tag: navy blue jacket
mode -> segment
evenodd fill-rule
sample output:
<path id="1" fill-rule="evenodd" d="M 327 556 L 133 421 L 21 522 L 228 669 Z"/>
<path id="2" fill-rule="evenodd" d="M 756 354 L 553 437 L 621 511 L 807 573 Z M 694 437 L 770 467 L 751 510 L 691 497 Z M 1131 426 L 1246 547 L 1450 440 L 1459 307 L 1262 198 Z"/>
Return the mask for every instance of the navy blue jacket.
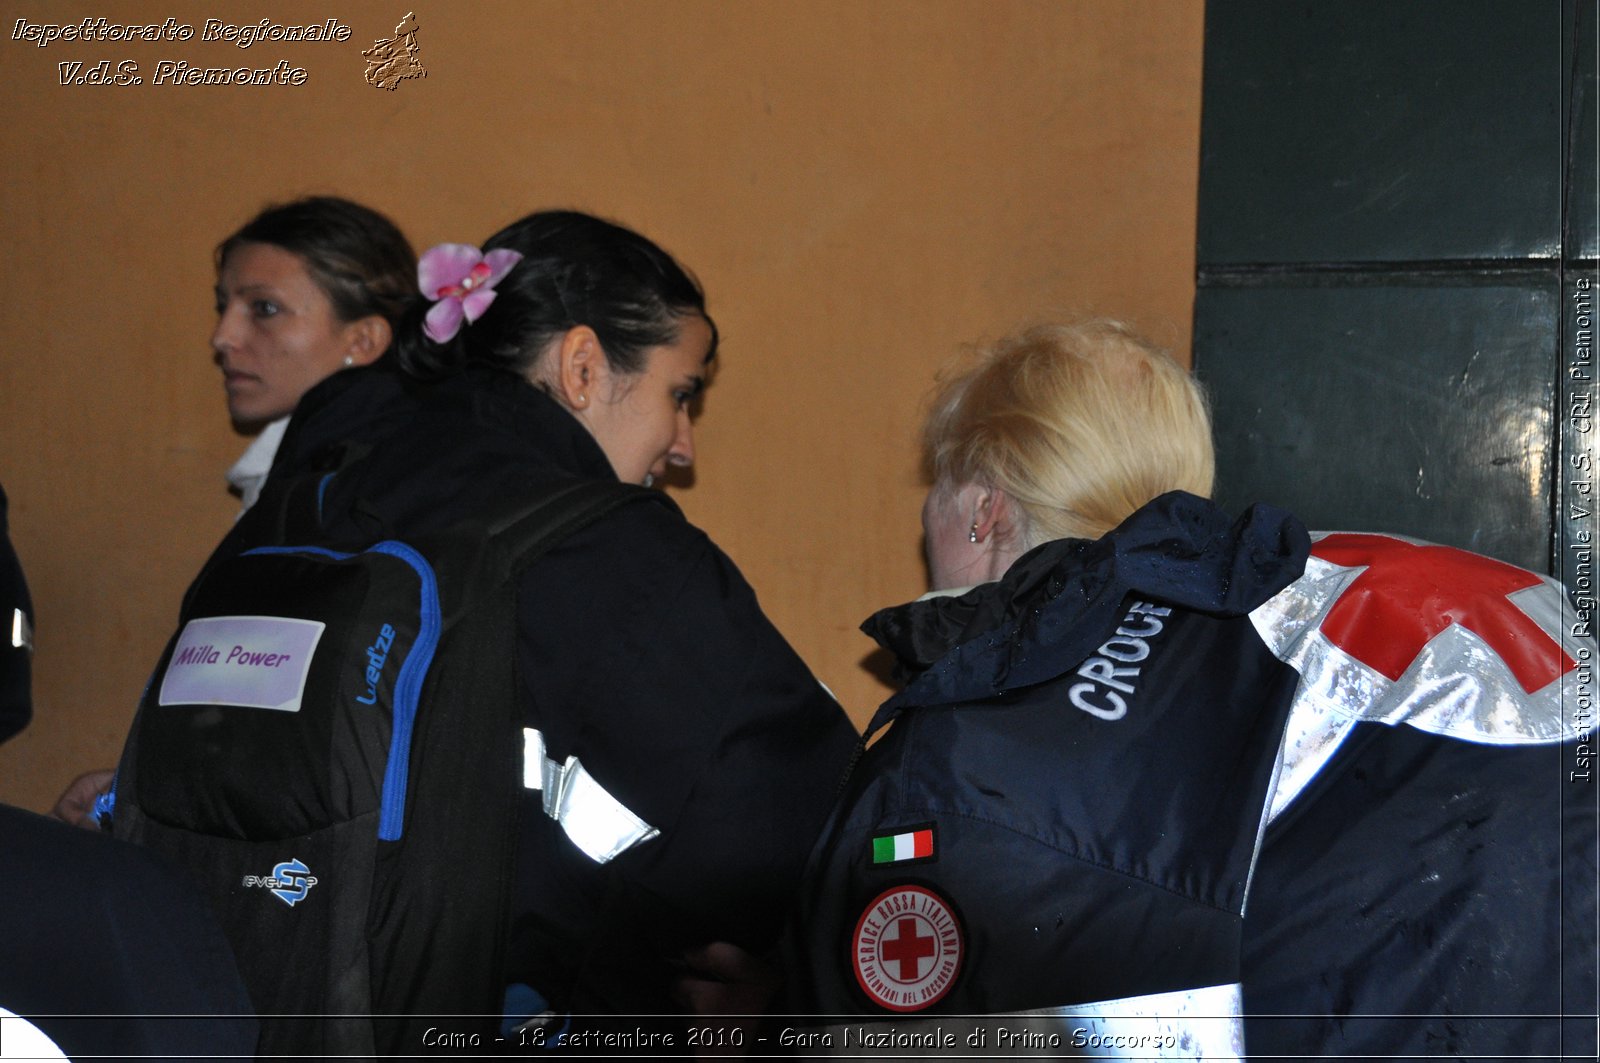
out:
<path id="1" fill-rule="evenodd" d="M 1595 1054 L 1597 801 L 1594 769 L 1593 617 L 1548 579 L 1474 554 L 1390 535 L 1323 533 L 1308 552 L 1296 525 L 1281 522 L 1281 554 L 1245 530 L 1238 551 L 1206 549 L 1221 522 L 1205 503 L 1169 495 L 1097 543 L 1052 543 L 1021 559 L 998 585 L 881 612 L 867 627 L 899 657 L 911 683 L 879 713 L 892 727 L 866 757 L 813 859 L 802 918 L 802 1010 L 849 1014 L 1047 1012 L 1028 1021 L 1067 1048 L 1131 1050 L 1133 1055 L 1275 1058 Z M 1229 1014 L 1243 1022 L 1213 1039 Z"/>
<path id="2" fill-rule="evenodd" d="M 1019 559 L 999 583 L 882 611 L 864 625 L 899 661 L 909 685 L 881 709 L 873 725 L 893 724 L 862 760 L 812 859 L 799 923 L 808 965 L 798 976 L 796 1007 L 819 1014 L 988 1013 L 1053 1007 L 1237 983 L 1241 915 L 1272 768 L 1297 675 L 1266 648 L 1244 615 L 1299 576 L 1308 545 L 1305 530 L 1288 515 L 1259 506 L 1233 527 L 1209 502 L 1178 493 L 1156 500 L 1102 540 L 1049 542 Z"/>

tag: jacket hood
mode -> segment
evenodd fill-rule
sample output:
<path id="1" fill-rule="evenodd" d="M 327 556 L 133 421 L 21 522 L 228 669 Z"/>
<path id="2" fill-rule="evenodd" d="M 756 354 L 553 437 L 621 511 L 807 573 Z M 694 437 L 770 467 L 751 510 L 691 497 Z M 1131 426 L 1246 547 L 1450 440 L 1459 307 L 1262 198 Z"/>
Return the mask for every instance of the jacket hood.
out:
<path id="1" fill-rule="evenodd" d="M 1184 492 L 1171 492 L 1153 500 L 1099 540 L 1065 539 L 1043 544 L 1019 558 L 998 582 L 981 585 L 959 596 L 921 600 L 879 611 L 862 624 L 863 630 L 896 656 L 908 685 L 880 709 L 868 729 L 869 733 L 906 708 L 983 700 L 1056 678 L 1081 663 L 1116 628 L 1128 595 L 1221 617 L 1244 616 L 1302 575 L 1310 544 L 1307 530 L 1293 514 L 1266 504 L 1255 504 L 1234 522 L 1212 502 Z"/>
<path id="2" fill-rule="evenodd" d="M 389 537 L 402 527 L 414 531 L 432 527 L 447 514 L 495 510 L 501 500 L 558 480 L 615 478 L 607 458 L 593 436 L 556 401 L 515 373 L 475 366 L 464 367 L 437 379 L 420 382 L 381 362 L 373 367 L 338 372 L 309 391 L 294 414 L 272 469 L 273 478 L 334 473 L 317 489 L 324 534 L 348 535 L 352 541 Z M 464 429 L 471 434 L 470 446 L 461 436 Z M 339 527 L 341 516 L 354 526 Z"/>
<path id="3" fill-rule="evenodd" d="M 422 386 L 401 372 L 390 354 L 372 365 L 336 372 L 311 388 L 299 401 L 275 452 L 271 470 L 282 476 L 313 470 L 329 464 L 328 448 L 346 440 L 377 438 L 405 421 L 417 408 Z"/>

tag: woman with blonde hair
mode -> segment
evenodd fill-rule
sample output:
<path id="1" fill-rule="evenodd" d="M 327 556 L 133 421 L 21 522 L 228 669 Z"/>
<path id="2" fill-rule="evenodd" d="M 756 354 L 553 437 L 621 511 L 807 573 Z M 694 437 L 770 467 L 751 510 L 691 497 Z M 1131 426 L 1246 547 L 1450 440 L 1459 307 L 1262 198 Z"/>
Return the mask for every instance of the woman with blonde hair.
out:
<path id="1" fill-rule="evenodd" d="M 794 1007 L 814 1013 L 939 1018 L 892 1028 L 888 1045 L 949 1048 L 950 1015 L 1011 1015 L 1004 1022 L 972 1025 L 967 1047 L 1081 1049 L 1098 1056 L 1230 1058 L 1250 1052 L 1419 1054 L 1448 1028 L 1478 1053 L 1552 1041 L 1539 972 L 1557 963 L 1545 911 L 1514 902 L 1552 889 L 1561 840 L 1535 761 L 1576 736 L 1561 717 L 1593 647 L 1554 628 L 1562 593 L 1554 582 L 1472 554 L 1379 535 L 1309 535 L 1291 514 L 1259 504 L 1233 522 L 1209 501 L 1214 458 L 1204 395 L 1183 367 L 1117 322 L 1035 328 L 993 345 L 938 389 L 924 439 L 931 488 L 922 518 L 933 595 L 874 614 L 863 628 L 896 656 L 904 686 L 871 720 L 869 736 L 892 723 L 859 762 L 808 866 Z M 1593 832 L 1572 831 L 1568 864 L 1593 868 Z M 1527 1021 L 1472 1025 L 1470 1014 L 1514 1011 Z M 1382 658 L 1414 636 L 1422 650 L 1398 663 Z M 1507 588 L 1518 589 L 1523 627 L 1503 609 Z M 1530 932 L 1513 948 L 1504 937 L 1508 917 Z M 1593 881 L 1579 896 L 1593 910 Z"/>
<path id="2" fill-rule="evenodd" d="M 1020 552 L 1056 538 L 1099 538 L 1152 498 L 1173 489 L 1208 496 L 1213 477 L 1209 414 L 1202 391 L 1185 370 L 1118 321 L 1099 320 L 1080 324 L 1039 326 L 994 345 L 968 371 L 948 379 L 938 394 L 924 433 L 924 450 L 934 488 L 929 503 L 948 507 L 950 490 L 981 485 L 998 490 L 979 494 L 1011 509 L 994 527 L 998 537 L 976 534 L 983 518 L 1000 516 L 973 506 L 968 553 L 1007 567 Z M 935 573 L 935 589 L 951 586 Z"/>
<path id="3" fill-rule="evenodd" d="M 801 919 L 810 946 L 800 1006 L 821 1013 L 997 1013 L 1090 1005 L 1101 1016 L 1158 1005 L 1169 1013 L 1236 1014 L 1240 917 L 1256 833 L 1295 676 L 1257 638 L 1246 615 L 1300 575 L 1308 544 L 1305 530 L 1288 513 L 1257 506 L 1235 524 L 1203 498 L 1212 481 L 1209 420 L 1202 392 L 1182 367 L 1118 322 L 1034 328 L 983 350 L 968 369 L 942 382 L 923 440 L 932 485 L 922 515 L 933 596 L 877 613 L 863 627 L 896 656 L 906 687 L 878 710 L 868 734 L 894 723 L 861 761 L 813 858 Z M 1209 1054 L 1230 1052 L 1236 1031 L 1227 1023 L 1196 1038 Z M 1233 751 L 1194 772 L 1209 748 Z"/>

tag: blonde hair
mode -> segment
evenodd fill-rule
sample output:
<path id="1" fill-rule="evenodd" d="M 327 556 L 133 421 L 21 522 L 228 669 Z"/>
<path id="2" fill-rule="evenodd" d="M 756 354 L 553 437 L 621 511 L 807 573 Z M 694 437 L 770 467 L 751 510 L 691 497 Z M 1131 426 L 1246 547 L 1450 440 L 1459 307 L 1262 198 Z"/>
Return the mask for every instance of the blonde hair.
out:
<path id="1" fill-rule="evenodd" d="M 1208 497 L 1213 484 L 1214 462 L 1208 406 L 1201 387 L 1182 366 L 1118 321 L 1100 319 L 1077 324 L 1036 326 L 979 351 L 975 364 L 940 383 L 924 433 L 925 460 L 936 490 L 973 482 L 1003 491 L 1021 508 L 1019 532 L 1024 549 L 1061 537 L 1099 538 L 1153 498 L 1173 489 Z"/>

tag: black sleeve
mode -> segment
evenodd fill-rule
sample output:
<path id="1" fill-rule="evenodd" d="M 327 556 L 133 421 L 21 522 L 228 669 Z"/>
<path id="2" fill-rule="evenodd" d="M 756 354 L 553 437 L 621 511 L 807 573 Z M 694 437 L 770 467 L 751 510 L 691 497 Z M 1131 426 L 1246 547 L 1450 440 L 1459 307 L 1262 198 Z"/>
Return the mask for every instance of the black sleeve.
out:
<path id="1" fill-rule="evenodd" d="M 7 519 L 7 502 L 4 491 L 0 488 L 0 742 L 4 742 L 24 729 L 31 719 L 31 631 L 33 608 L 23 571 L 9 539 Z"/>
<path id="2" fill-rule="evenodd" d="M 6 961 L 0 964 L 0 1006 L 30 1018 L 71 1057 L 178 1058 L 212 1054 L 250 1057 L 256 1048 L 257 1022 L 225 938 L 195 888 L 152 851 L 0 804 L 0 857 L 7 869 L 7 897 L 0 909 L 0 941 Z"/>
<path id="3" fill-rule="evenodd" d="M 857 739 L 852 724 L 764 615 L 739 571 L 703 534 L 659 506 L 629 506 L 540 561 L 524 585 L 519 658 L 532 726 L 544 733 L 553 759 L 575 755 L 606 791 L 661 833 L 600 866 L 574 848 L 530 800 L 524 842 L 543 849 L 533 872 L 524 853 L 523 895 L 550 951 L 554 939 L 581 927 L 565 946 L 585 983 L 602 983 L 606 1009 L 637 1006 L 616 988 L 645 968 L 666 979 L 672 959 L 686 947 L 722 939 L 758 951 L 771 946 L 784 921 L 805 861 Z"/>

